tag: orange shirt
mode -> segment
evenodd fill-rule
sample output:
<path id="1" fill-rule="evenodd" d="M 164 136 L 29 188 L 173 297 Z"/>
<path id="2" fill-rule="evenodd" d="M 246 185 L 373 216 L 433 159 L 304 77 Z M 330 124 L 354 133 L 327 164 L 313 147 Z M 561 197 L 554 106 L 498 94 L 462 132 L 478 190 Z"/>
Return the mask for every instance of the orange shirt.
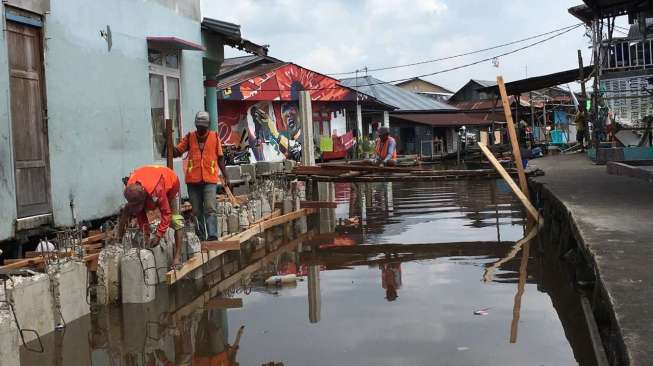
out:
<path id="1" fill-rule="evenodd" d="M 164 235 L 170 225 L 172 214 L 170 203 L 176 196 L 179 192 L 180 185 L 179 180 L 174 171 L 164 166 L 146 165 L 135 170 L 131 174 L 127 183 L 128 185 L 138 183 L 143 187 L 147 194 L 145 205 L 143 211 L 137 215 L 137 220 L 140 228 L 145 234 L 149 234 L 149 221 L 146 214 L 146 210 L 152 210 L 158 208 L 161 214 L 160 222 L 158 226 L 156 235 L 160 237 Z"/>

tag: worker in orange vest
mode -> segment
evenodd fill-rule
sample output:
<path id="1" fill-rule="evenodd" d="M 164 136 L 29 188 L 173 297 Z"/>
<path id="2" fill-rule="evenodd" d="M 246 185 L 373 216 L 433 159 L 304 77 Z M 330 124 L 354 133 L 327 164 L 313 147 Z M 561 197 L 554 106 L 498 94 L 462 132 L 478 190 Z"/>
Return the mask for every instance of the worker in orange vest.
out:
<path id="1" fill-rule="evenodd" d="M 119 238 L 123 237 L 130 218 L 136 216 L 139 227 L 144 232 L 144 242 L 146 247 L 156 247 L 170 226 L 175 230 L 175 250 L 173 265 L 178 266 L 180 262 L 182 235 L 182 229 L 184 225 L 183 217 L 179 214 L 179 209 L 177 197 L 179 193 L 180 183 L 178 178 L 174 171 L 164 166 L 146 165 L 133 171 L 126 181 L 126 186 L 123 193 L 127 203 L 122 211 L 117 232 Z M 160 222 L 156 230 L 154 238 L 150 239 L 150 231 L 149 222 L 146 211 L 158 209 L 160 213 Z"/>
<path id="2" fill-rule="evenodd" d="M 375 146 L 376 157 L 375 162 L 380 165 L 388 165 L 392 166 L 396 165 L 397 158 L 396 147 L 396 142 L 394 138 L 389 135 L 389 129 L 386 127 L 378 127 L 377 132 L 379 137 L 376 140 L 376 148 Z"/>
<path id="3" fill-rule="evenodd" d="M 221 182 L 219 173 L 221 170 L 225 185 L 230 185 L 226 173 L 226 166 L 221 141 L 216 131 L 209 131 L 209 116 L 207 112 L 201 111 L 196 114 L 195 121 L 196 131 L 188 133 L 175 148 L 173 155 L 178 157 L 187 152 L 187 165 L 185 173 L 185 178 L 194 216 L 196 217 L 196 231 L 201 240 L 217 240 L 218 228 L 216 205 L 217 184 Z"/>

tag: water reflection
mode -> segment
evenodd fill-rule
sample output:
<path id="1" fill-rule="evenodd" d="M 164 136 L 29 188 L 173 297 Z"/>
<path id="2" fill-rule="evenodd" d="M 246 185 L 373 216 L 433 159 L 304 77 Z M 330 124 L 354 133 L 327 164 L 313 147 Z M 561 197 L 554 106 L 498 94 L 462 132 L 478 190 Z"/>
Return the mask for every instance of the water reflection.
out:
<path id="1" fill-rule="evenodd" d="M 69 324 L 60 347 L 49 348 L 45 355 L 21 351 L 23 365 L 316 365 L 350 364 L 365 365 L 415 365 L 574 364 L 574 356 L 564 335 L 577 328 L 567 318 L 561 326 L 548 295 L 536 290 L 546 272 L 534 250 L 520 252 L 496 266 L 488 282 L 481 281 L 484 271 L 509 254 L 515 242 L 524 235 L 523 212 L 506 187 L 496 181 L 425 183 L 338 184 L 328 192 L 340 205 L 324 219 L 335 222 L 311 224 L 309 234 L 283 240 L 273 240 L 227 256 L 223 268 L 209 273 L 199 282 L 183 281 L 171 289 L 159 288 L 154 303 L 101 308 L 82 321 Z M 487 309 L 488 315 L 473 315 L 477 309 Z"/>

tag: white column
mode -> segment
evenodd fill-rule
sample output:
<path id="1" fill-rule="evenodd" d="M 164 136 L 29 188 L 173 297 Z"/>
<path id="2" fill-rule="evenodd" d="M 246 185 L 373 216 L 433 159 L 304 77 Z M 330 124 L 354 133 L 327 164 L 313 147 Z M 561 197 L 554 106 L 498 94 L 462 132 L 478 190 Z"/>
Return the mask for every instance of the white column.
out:
<path id="1" fill-rule="evenodd" d="M 300 117 L 302 132 L 302 154 L 301 163 L 306 166 L 314 166 L 315 164 L 314 142 L 313 135 L 312 108 L 310 93 L 307 91 L 301 91 L 299 94 L 299 101 Z"/>
<path id="2" fill-rule="evenodd" d="M 383 127 L 388 127 L 389 129 L 389 113 L 388 111 L 384 111 L 383 114 L 383 124 L 382 122 Z"/>

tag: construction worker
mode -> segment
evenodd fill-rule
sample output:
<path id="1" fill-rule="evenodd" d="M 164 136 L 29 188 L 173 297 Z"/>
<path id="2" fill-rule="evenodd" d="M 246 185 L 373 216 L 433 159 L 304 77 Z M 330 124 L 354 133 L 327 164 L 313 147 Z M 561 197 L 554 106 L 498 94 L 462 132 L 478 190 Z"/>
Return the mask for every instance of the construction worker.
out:
<path id="1" fill-rule="evenodd" d="M 226 166 L 221 141 L 216 131 L 209 131 L 209 116 L 207 112 L 201 111 L 196 114 L 195 121 L 196 131 L 188 133 L 175 148 L 173 155 L 177 157 L 188 151 L 187 166 L 185 172 L 185 179 L 188 189 L 189 198 L 191 202 L 193 213 L 196 218 L 196 231 L 201 240 L 217 240 L 218 232 L 216 206 L 217 185 L 220 181 L 219 170 L 224 178 L 224 184 L 230 185 L 226 174 Z"/>
<path id="2" fill-rule="evenodd" d="M 143 231 L 145 247 L 156 247 L 170 226 L 175 230 L 175 250 L 173 262 L 174 266 L 180 266 L 181 243 L 184 224 L 183 217 L 179 214 L 179 210 L 177 197 L 179 193 L 180 185 L 179 179 L 173 170 L 163 166 L 149 165 L 135 169 L 126 180 L 126 186 L 123 193 L 127 203 L 122 211 L 118 227 L 118 238 L 122 238 L 130 218 L 136 217 L 139 227 Z M 157 228 L 153 239 L 150 238 L 150 231 L 149 222 L 146 211 L 158 209 L 160 213 L 160 222 Z"/>
<path id="3" fill-rule="evenodd" d="M 375 149 L 376 155 L 375 163 L 381 165 L 388 165 L 392 166 L 396 165 L 397 158 L 396 147 L 396 143 L 394 138 L 389 135 L 389 129 L 386 127 L 380 127 L 377 129 L 378 137 L 376 140 L 376 145 Z"/>
<path id="4" fill-rule="evenodd" d="M 586 109 L 582 106 L 585 104 L 580 104 L 581 106 L 576 114 L 574 118 L 577 132 L 576 133 L 576 139 L 579 146 L 581 152 L 584 151 L 586 137 L 587 123 L 587 118 L 588 118 Z"/>

